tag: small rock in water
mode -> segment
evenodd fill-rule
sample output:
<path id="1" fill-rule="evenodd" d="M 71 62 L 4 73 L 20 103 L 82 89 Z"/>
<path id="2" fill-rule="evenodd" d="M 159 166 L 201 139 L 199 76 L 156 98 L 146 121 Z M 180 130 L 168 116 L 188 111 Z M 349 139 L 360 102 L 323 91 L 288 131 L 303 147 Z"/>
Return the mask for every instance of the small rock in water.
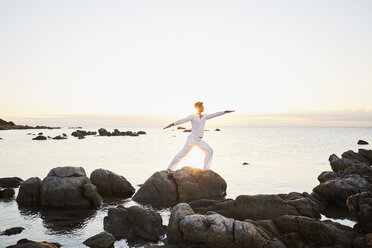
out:
<path id="1" fill-rule="evenodd" d="M 15 190 L 12 188 L 6 188 L 0 191 L 0 200 L 1 198 L 6 199 L 14 197 L 15 193 Z"/>
<path id="2" fill-rule="evenodd" d="M 39 133 L 37 134 L 39 135 L 43 135 L 43 133 L 41 132 Z"/>
<path id="3" fill-rule="evenodd" d="M 147 133 L 144 131 L 138 131 L 137 134 L 140 135 L 145 135 Z"/>
<path id="4" fill-rule="evenodd" d="M 67 134 L 65 133 L 63 133 L 63 137 L 67 137 Z"/>
<path id="5" fill-rule="evenodd" d="M 86 246 L 96 248 L 109 248 L 114 247 L 113 245 L 115 241 L 115 238 L 112 234 L 105 231 L 103 232 L 102 232 L 89 238 L 82 243 L 86 245 Z"/>
<path id="6" fill-rule="evenodd" d="M 56 136 L 53 138 L 51 138 L 55 140 L 59 140 L 68 139 L 65 137 L 61 137 L 63 136 L 60 135 Z"/>
<path id="7" fill-rule="evenodd" d="M 24 229 L 23 227 L 12 227 L 14 228 L 10 228 L 2 232 L 2 235 L 6 235 L 8 236 L 17 234 L 21 233 Z"/>
<path id="8" fill-rule="evenodd" d="M 359 140 L 357 144 L 360 145 L 368 145 L 369 143 L 368 142 L 363 140 Z"/>
<path id="9" fill-rule="evenodd" d="M 12 245 L 7 247 L 10 248 L 40 248 L 60 248 L 61 246 L 61 244 L 57 243 L 50 243 L 45 241 L 41 242 L 38 242 L 26 239 L 22 239 L 18 241 L 16 245 Z"/>
<path id="10" fill-rule="evenodd" d="M 1 136 L 0 139 L 1 140 L 2 140 Z"/>
<path id="11" fill-rule="evenodd" d="M 191 132 L 193 130 L 189 129 L 186 129 L 182 132 Z"/>
<path id="12" fill-rule="evenodd" d="M 251 165 L 247 162 L 243 162 L 242 166 L 243 165 Z"/>
<path id="13" fill-rule="evenodd" d="M 221 131 L 221 130 L 217 128 L 217 129 L 214 130 L 216 131 Z"/>
<path id="14" fill-rule="evenodd" d="M 182 130 L 183 129 L 187 129 L 185 128 L 180 126 L 178 127 L 177 128 L 177 129 Z"/>
<path id="15" fill-rule="evenodd" d="M 47 137 L 40 135 L 36 137 L 31 140 L 47 140 Z"/>
<path id="16" fill-rule="evenodd" d="M 8 188 L 10 187 L 15 188 L 19 187 L 20 183 L 24 182 L 23 181 L 21 178 L 17 177 L 8 177 L 4 178 L 0 178 L 0 187 Z"/>

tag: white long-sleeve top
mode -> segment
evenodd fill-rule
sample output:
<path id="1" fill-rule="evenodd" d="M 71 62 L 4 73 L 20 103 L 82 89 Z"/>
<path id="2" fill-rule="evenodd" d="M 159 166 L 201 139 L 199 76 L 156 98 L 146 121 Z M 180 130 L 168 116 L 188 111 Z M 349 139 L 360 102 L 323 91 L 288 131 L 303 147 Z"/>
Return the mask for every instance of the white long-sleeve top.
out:
<path id="1" fill-rule="evenodd" d="M 200 114 L 194 113 L 196 114 L 192 114 L 183 119 L 181 119 L 173 123 L 174 125 L 178 125 L 191 121 L 192 127 L 192 134 L 200 138 L 202 138 L 204 135 L 204 129 L 206 120 L 225 114 L 224 110 L 220 112 L 218 112 L 211 114 L 203 114 L 201 118 L 199 115 Z"/>

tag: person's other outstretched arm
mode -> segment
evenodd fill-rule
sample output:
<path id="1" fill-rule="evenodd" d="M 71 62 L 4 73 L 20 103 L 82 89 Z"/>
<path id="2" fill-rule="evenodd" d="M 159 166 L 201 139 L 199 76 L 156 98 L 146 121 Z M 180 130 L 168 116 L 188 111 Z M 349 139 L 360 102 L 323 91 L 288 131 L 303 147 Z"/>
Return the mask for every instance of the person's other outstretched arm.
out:
<path id="1" fill-rule="evenodd" d="M 227 111 L 222 111 L 211 114 L 207 114 L 206 117 L 207 120 L 213 118 L 224 114 L 227 113 L 235 112 L 235 110 L 225 110 Z"/>
<path id="2" fill-rule="evenodd" d="M 162 129 L 170 128 L 168 127 L 179 125 L 185 123 L 189 121 L 191 121 L 192 115 L 187 116 L 186 118 L 182 119 L 179 120 L 173 123 L 172 123 Z"/>

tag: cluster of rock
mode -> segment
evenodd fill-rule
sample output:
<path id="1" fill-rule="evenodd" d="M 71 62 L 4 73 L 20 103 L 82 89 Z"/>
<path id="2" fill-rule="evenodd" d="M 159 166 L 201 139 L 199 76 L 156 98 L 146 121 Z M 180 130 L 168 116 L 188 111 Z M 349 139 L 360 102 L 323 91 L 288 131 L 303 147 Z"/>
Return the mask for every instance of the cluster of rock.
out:
<path id="1" fill-rule="evenodd" d="M 326 206 L 328 205 L 346 208 L 347 206 L 347 199 L 351 196 L 359 193 L 372 191 L 372 150 L 359 149 L 357 153 L 351 150 L 343 153 L 340 158 L 333 153 L 329 158 L 332 171 L 326 171 L 321 173 L 318 178 L 320 184 L 313 189 L 312 196 L 318 199 Z"/>
<path id="2" fill-rule="evenodd" d="M 67 134 L 63 133 L 62 135 L 58 135 L 52 138 L 53 137 L 48 136 L 44 136 L 43 133 L 39 133 L 38 136 L 37 136 L 31 140 L 48 140 L 46 139 L 60 140 L 67 139 Z"/>
<path id="3" fill-rule="evenodd" d="M 40 126 L 39 125 L 34 127 L 26 125 L 16 125 L 14 122 L 10 121 L 8 122 L 2 119 L 0 119 L 0 130 L 5 130 L 22 129 L 60 129 L 60 127 L 56 127 Z"/>
<path id="4" fill-rule="evenodd" d="M 241 195 L 233 199 L 225 199 L 227 186 L 225 180 L 215 172 L 186 167 L 171 173 L 164 171 L 156 172 L 141 186 L 132 199 L 148 207 L 134 206 L 127 208 L 122 205 L 108 209 L 108 213 L 103 222 L 104 231 L 86 240 L 84 244 L 90 247 L 112 247 L 115 240 L 126 239 L 131 244 L 164 241 L 166 247 L 253 247 L 262 248 L 321 247 L 357 248 L 372 247 L 372 194 L 371 190 L 372 180 L 372 150 L 359 149 L 358 153 L 347 151 L 340 158 L 333 154 L 329 160 L 333 171 L 323 172 L 318 178 L 321 184 L 314 188 L 312 194 L 292 192 L 287 194 Z M 31 178 L 21 183 L 17 201 L 21 205 L 38 205 L 49 208 L 78 209 L 94 208 L 102 204 L 102 196 L 111 196 L 123 198 L 131 197 L 136 191 L 125 178 L 107 170 L 99 169 L 92 172 L 89 179 L 82 167 L 58 167 L 51 170 L 46 178 L 42 181 L 38 178 Z M 320 221 L 320 218 L 327 206 L 332 206 L 348 209 L 349 215 L 354 217 L 357 222 L 354 229 L 329 220 Z M 164 226 L 160 214 L 151 209 L 172 208 L 168 226 Z"/>
<path id="5" fill-rule="evenodd" d="M 21 178 L 17 177 L 8 177 L 6 178 L 0 178 L 0 199 L 10 199 L 14 197 L 15 195 L 15 189 L 13 188 L 18 188 L 21 183 L 23 181 Z"/>
<path id="6" fill-rule="evenodd" d="M 24 206 L 40 206 L 44 208 L 61 209 L 89 209 L 97 207 L 102 204 L 102 196 L 121 196 L 129 197 L 134 193 L 134 189 L 125 178 L 107 170 L 99 169 L 92 172 L 91 179 L 87 177 L 83 167 L 68 167 L 61 167 L 53 168 L 43 180 L 37 177 L 32 177 L 21 183 L 18 195 L 16 199 L 19 205 Z M 97 184 L 97 177 L 99 182 Z"/>
<path id="7" fill-rule="evenodd" d="M 146 134 L 146 132 L 144 131 L 132 132 L 134 131 L 120 131 L 117 129 L 116 129 L 112 132 L 110 132 L 103 128 L 100 128 L 98 131 L 99 135 L 102 136 L 137 136 Z"/>
<path id="8" fill-rule="evenodd" d="M 98 132 L 92 131 L 77 130 L 73 132 L 72 131 L 71 136 L 77 137 L 78 139 L 82 139 L 86 137 L 84 136 L 92 135 L 96 135 L 97 133 Z"/>

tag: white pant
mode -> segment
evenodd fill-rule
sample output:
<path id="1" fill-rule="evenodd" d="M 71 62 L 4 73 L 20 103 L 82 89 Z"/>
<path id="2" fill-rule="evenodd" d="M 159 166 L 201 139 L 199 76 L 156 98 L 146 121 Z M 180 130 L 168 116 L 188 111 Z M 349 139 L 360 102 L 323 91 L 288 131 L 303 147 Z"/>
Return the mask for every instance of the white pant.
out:
<path id="1" fill-rule="evenodd" d="M 204 163 L 204 170 L 208 170 L 210 167 L 212 159 L 213 153 L 213 149 L 204 141 L 200 138 L 192 134 L 188 135 L 186 143 L 182 149 L 173 159 L 168 167 L 168 169 L 174 170 L 178 164 L 181 160 L 183 158 L 191 151 L 194 146 L 196 146 L 200 148 L 205 154 Z"/>

